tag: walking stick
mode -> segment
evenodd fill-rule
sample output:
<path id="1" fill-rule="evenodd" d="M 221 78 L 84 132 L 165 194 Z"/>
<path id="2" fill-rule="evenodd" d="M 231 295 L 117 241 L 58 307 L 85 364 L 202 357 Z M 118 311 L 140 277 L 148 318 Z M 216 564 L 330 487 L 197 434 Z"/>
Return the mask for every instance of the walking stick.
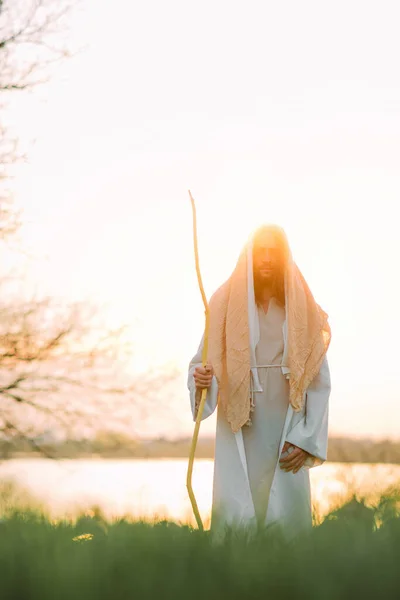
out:
<path id="1" fill-rule="evenodd" d="M 190 449 L 187 476 L 187 488 L 193 511 L 199 530 L 203 531 L 204 529 L 192 486 L 192 476 L 194 460 L 198 438 L 201 420 L 205 404 L 208 389 L 204 388 L 201 395 L 201 400 L 198 409 L 193 436 Z M 197 233 L 197 225 L 195 201 L 190 191 L 189 192 L 192 207 L 193 221 L 193 234 L 195 261 L 197 277 L 200 290 L 205 310 L 205 326 L 204 341 L 202 353 L 202 363 L 204 368 L 207 362 L 208 346 L 209 320 L 208 302 L 205 294 L 200 270 Z"/>

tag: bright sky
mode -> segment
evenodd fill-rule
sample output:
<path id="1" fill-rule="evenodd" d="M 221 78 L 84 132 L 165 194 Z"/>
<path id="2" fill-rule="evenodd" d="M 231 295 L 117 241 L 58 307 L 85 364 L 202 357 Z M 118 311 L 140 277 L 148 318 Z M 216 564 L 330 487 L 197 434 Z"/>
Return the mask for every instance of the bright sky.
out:
<path id="1" fill-rule="evenodd" d="M 252 227 L 265 222 L 277 222 L 286 228 L 295 258 L 319 302 L 330 316 L 333 338 L 329 355 L 333 386 L 331 401 L 331 434 L 383 437 L 399 435 L 400 372 L 398 358 L 400 288 L 397 262 L 400 252 L 398 229 L 400 135 L 399 4 L 395 1 L 370 2 L 355 0 L 289 2 L 206 0 L 200 3 L 153 0 L 144 2 L 84 0 L 71 37 L 86 50 L 63 67 L 49 86 L 29 98 L 18 115 L 18 128 L 38 139 L 17 182 L 17 200 L 25 209 L 24 243 L 46 259 L 35 261 L 31 275 L 43 290 L 68 298 L 90 297 L 109 304 L 111 317 L 133 324 L 139 364 L 176 363 L 184 372 L 197 347 L 203 328 L 203 310 L 195 276 L 188 187 L 197 200 L 202 274 L 208 295 L 230 274 L 239 252 Z M 171 422 L 153 422 L 153 433 L 190 433 L 192 429 L 183 374 L 173 397 L 164 399 L 171 407 Z M 210 433 L 214 421 L 201 428 Z"/>

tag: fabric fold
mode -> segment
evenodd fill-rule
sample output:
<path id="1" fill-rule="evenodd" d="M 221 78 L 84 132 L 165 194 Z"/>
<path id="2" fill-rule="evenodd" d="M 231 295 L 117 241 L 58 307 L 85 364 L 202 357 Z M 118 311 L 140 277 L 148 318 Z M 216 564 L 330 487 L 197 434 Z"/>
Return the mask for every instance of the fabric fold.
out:
<path id="1" fill-rule="evenodd" d="M 254 287 L 253 262 L 253 235 L 240 254 L 238 262 L 231 276 L 212 297 L 209 304 L 210 327 L 209 340 L 209 359 L 213 367 L 218 383 L 220 404 L 233 432 L 237 432 L 250 419 L 251 405 L 251 390 L 262 391 L 256 366 L 255 352 L 260 336 Z M 270 226 L 270 230 L 283 241 L 287 258 L 284 275 L 286 322 L 284 331 L 285 353 L 282 362 L 282 371 L 290 381 L 290 403 L 295 411 L 300 411 L 304 404 L 306 390 L 317 374 L 328 349 L 331 335 L 327 314 L 316 303 L 308 286 L 298 267 L 292 258 L 286 236 L 281 228 Z"/>

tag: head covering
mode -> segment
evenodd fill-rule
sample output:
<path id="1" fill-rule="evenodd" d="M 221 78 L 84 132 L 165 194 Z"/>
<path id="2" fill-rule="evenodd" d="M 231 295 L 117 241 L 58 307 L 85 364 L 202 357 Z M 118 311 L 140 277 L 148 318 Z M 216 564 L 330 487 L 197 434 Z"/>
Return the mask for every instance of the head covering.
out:
<path id="1" fill-rule="evenodd" d="M 253 234 L 242 251 L 232 275 L 215 293 L 209 301 L 209 348 L 208 359 L 213 367 L 219 388 L 219 403 L 233 432 L 236 432 L 250 420 L 251 396 L 250 385 L 252 376 L 255 391 L 259 385 L 255 356 L 255 350 L 260 336 L 254 289 L 253 270 Z M 304 404 L 306 390 L 318 373 L 330 343 L 331 333 L 327 315 L 316 302 L 303 276 L 292 258 L 286 236 L 283 230 L 274 226 L 264 228 L 278 233 L 286 245 L 287 253 L 284 270 L 286 323 L 287 335 L 285 353 L 286 363 L 282 369 L 289 379 L 290 389 L 289 401 L 295 411 L 300 411 Z"/>

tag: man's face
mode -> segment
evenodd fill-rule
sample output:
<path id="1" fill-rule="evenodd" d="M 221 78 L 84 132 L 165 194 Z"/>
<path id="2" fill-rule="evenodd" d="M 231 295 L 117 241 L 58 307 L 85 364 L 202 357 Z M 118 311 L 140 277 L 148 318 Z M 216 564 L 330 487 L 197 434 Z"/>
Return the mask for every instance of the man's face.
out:
<path id="1" fill-rule="evenodd" d="M 276 236 L 271 232 L 264 232 L 254 240 L 253 253 L 253 268 L 255 280 L 260 284 L 270 284 L 275 278 L 277 273 L 281 266 L 280 250 L 277 243 Z"/>

